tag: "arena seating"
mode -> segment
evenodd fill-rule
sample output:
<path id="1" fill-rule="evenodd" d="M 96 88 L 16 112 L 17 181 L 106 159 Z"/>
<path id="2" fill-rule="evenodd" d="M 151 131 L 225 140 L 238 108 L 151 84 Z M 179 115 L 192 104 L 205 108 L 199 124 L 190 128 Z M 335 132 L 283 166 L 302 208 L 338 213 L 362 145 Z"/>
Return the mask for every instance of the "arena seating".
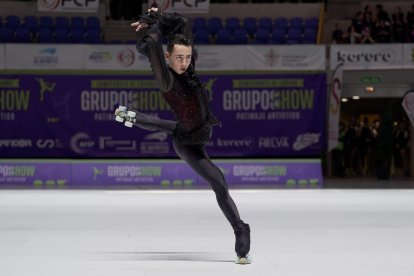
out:
<path id="1" fill-rule="evenodd" d="M 306 18 L 296 17 L 288 18 L 284 17 L 272 18 L 268 16 L 264 17 L 247 17 L 243 19 L 232 16 L 227 18 L 213 17 L 208 18 L 204 17 L 195 17 L 192 19 L 194 39 L 196 44 L 299 44 L 303 43 L 310 44 L 315 44 L 317 40 L 317 36 L 319 21 L 317 17 L 312 17 Z M 68 17 L 62 16 L 58 16 L 54 18 L 50 16 L 43 16 L 37 17 L 29 15 L 22 18 L 15 15 L 8 15 L 4 21 L 0 19 L 0 42 L 3 43 L 37 43 L 88 43 L 97 44 L 104 43 L 101 27 L 101 23 L 98 17 L 91 16 L 86 18 L 79 16 Z"/>

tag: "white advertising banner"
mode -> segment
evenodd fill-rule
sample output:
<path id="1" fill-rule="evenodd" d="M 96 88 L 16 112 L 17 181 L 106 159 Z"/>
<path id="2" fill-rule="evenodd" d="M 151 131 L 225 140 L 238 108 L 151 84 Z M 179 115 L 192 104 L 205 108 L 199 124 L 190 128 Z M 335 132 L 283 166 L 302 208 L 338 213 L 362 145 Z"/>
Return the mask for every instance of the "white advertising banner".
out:
<path id="1" fill-rule="evenodd" d="M 197 70 L 245 70 L 245 46 L 199 46 L 195 45 L 195 53 L 193 53 L 196 59 L 195 65 Z"/>
<path id="2" fill-rule="evenodd" d="M 200 14 L 205 13 L 209 13 L 210 0 L 152 0 L 148 2 L 150 7 L 154 2 L 156 2 L 160 10 L 164 12 L 176 12 L 182 14 L 193 14 L 195 13 Z"/>
<path id="3" fill-rule="evenodd" d="M 140 54 L 137 52 L 135 45 L 87 45 L 85 49 L 86 50 L 85 59 L 85 69 L 106 70 L 151 70 L 150 65 L 147 57 Z"/>
<path id="4" fill-rule="evenodd" d="M 37 0 L 38 11 L 45 12 L 81 12 L 94 13 L 98 12 L 99 4 L 100 0 Z"/>
<path id="5" fill-rule="evenodd" d="M 246 46 L 246 70 L 325 70 L 326 64 L 325 46 L 315 45 L 291 45 L 287 46 L 265 45 L 257 45 L 253 46 Z"/>
<path id="6" fill-rule="evenodd" d="M 6 68 L 9 69 L 84 69 L 84 61 L 85 45 L 68 45 L 46 44 L 6 44 Z"/>
<path id="7" fill-rule="evenodd" d="M 360 44 L 356 45 L 330 45 L 330 68 L 333 69 L 337 67 L 339 63 L 344 63 L 344 69 L 360 70 L 371 69 L 401 69 L 403 65 L 403 48 L 402 44 Z"/>
<path id="8" fill-rule="evenodd" d="M 338 144 L 339 126 L 340 114 L 341 94 L 343 71 L 343 64 L 339 64 L 335 69 L 332 76 L 330 92 L 329 97 L 329 114 L 328 123 L 329 121 L 328 130 L 328 152 L 335 148 Z"/>
<path id="9" fill-rule="evenodd" d="M 2 70 L 6 68 L 5 55 L 5 44 L 0 44 L 0 70 Z"/>
<path id="10" fill-rule="evenodd" d="M 404 44 L 403 47 L 403 64 L 404 68 L 414 68 L 414 44 Z"/>

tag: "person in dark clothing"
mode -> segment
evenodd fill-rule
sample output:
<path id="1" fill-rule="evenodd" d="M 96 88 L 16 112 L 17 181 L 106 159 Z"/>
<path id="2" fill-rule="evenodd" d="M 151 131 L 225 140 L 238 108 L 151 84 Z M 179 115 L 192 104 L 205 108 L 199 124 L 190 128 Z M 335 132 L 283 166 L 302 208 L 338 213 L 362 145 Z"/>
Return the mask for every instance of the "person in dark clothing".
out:
<path id="1" fill-rule="evenodd" d="M 164 120 L 137 112 L 136 125 L 147 130 L 160 130 L 172 135 L 174 148 L 178 156 L 182 159 L 201 176 L 209 182 L 216 195 L 218 203 L 225 216 L 232 226 L 236 237 L 235 248 L 238 257 L 236 262 L 241 264 L 250 263 L 250 259 L 248 255 L 250 248 L 250 226 L 241 219 L 237 208 L 229 193 L 227 184 L 222 172 L 210 159 L 205 149 L 205 144 L 209 142 L 212 134 L 212 127 L 221 124 L 212 113 L 209 108 L 207 95 L 200 80 L 195 71 L 195 60 L 193 56 L 192 29 L 188 19 L 177 14 L 163 13 L 159 12 L 157 6 L 153 5 L 146 15 L 141 16 L 137 22 L 130 24 L 138 31 L 137 49 L 140 53 L 148 57 L 150 62 L 157 87 L 161 90 L 165 99 L 178 121 Z M 161 45 L 162 38 L 168 39 L 167 52 L 164 53 Z"/>

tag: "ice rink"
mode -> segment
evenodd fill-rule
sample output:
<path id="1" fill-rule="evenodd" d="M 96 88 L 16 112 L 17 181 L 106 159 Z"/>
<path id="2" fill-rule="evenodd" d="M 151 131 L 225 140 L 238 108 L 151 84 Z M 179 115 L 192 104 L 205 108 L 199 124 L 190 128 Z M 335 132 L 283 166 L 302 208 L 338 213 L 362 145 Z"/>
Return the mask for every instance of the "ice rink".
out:
<path id="1" fill-rule="evenodd" d="M 56 191 L 48 190 L 0 190 L 0 276 L 142 276 L 191 275 L 228 276 L 233 275 L 276 276 L 353 276 L 380 275 L 414 276 L 414 189 L 356 190 L 325 189 L 313 190 L 238 190 L 232 189 L 231 193 L 244 220 L 251 225 L 253 264 L 243 266 L 234 264 L 234 233 L 218 206 L 213 192 L 209 190 L 179 191 L 75 190 Z"/>

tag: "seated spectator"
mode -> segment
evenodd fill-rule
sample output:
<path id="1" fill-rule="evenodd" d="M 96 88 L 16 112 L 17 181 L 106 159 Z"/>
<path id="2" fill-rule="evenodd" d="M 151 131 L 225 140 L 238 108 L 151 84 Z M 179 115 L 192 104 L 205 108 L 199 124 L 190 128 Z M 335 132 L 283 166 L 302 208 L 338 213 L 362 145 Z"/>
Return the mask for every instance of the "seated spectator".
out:
<path id="1" fill-rule="evenodd" d="M 391 28 L 389 23 L 381 20 L 382 21 L 379 21 L 376 27 L 376 41 L 379 43 L 390 43 L 391 41 Z"/>

